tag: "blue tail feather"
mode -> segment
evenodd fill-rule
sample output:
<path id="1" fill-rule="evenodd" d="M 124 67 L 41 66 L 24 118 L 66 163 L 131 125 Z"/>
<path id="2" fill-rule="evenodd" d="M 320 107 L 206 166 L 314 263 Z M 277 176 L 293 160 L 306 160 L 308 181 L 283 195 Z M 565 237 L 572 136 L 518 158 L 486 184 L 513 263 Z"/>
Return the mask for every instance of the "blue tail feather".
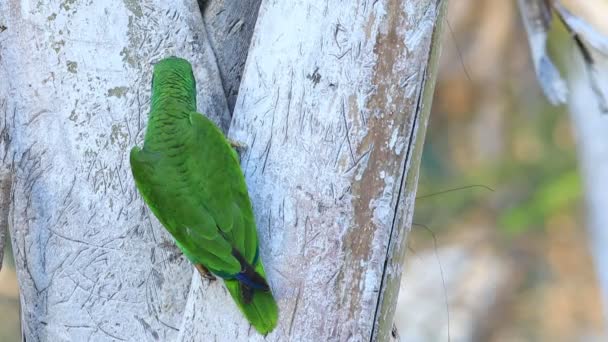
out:
<path id="1" fill-rule="evenodd" d="M 235 277 L 238 281 L 242 283 L 248 287 L 252 289 L 267 291 L 268 291 L 268 285 L 265 283 L 261 283 L 260 284 L 259 279 L 251 279 L 248 275 L 248 274 L 244 272 L 239 272 Z"/>

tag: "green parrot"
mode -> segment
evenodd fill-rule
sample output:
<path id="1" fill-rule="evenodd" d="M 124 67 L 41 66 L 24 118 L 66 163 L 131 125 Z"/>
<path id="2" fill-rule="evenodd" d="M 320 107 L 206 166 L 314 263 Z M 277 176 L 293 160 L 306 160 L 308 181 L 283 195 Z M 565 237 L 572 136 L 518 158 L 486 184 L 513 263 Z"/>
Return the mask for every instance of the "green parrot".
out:
<path id="1" fill-rule="evenodd" d="M 275 328 L 278 318 L 278 308 L 265 277 L 265 272 L 259 253 L 259 246 L 254 215 L 237 153 L 226 138 L 214 123 L 196 111 L 196 84 L 190 63 L 182 58 L 168 57 L 154 65 L 152 84 L 151 108 L 143 148 L 133 147 L 130 154 L 130 163 L 135 184 L 145 202 L 164 227 L 171 233 L 182 252 L 202 274 L 209 272 L 221 277 L 238 307 L 258 332 L 265 335 Z"/>

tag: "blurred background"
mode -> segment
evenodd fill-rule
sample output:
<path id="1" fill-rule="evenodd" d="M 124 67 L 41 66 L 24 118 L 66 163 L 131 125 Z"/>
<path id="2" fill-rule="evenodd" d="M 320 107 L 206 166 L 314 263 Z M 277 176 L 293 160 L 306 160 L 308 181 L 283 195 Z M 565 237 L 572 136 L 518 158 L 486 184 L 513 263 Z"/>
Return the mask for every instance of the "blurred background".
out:
<path id="1" fill-rule="evenodd" d="M 443 51 L 421 168 L 413 230 L 409 236 L 405 270 L 396 316 L 396 325 L 403 341 L 447 341 L 449 332 L 451 341 L 605 341 L 605 330 L 599 291 L 587 240 L 582 183 L 577 169 L 576 148 L 567 109 L 550 106 L 544 98 L 536 80 L 522 23 L 514 1 L 494 0 L 451 0 L 443 38 Z M 18 341 L 20 336 L 18 288 L 9 246 L 0 275 L 0 341 Z M 592 23 L 601 25 L 608 14 L 605 0 L 584 1 L 588 4 L 580 9 Z M 557 29 L 551 36 L 555 51 L 572 48 L 565 31 Z M 476 187 L 424 197 L 444 190 L 480 184 L 494 190 Z M 576 1 L 569 1 L 571 8 L 577 10 Z M 602 10 L 592 10 L 597 2 Z"/>
<path id="2" fill-rule="evenodd" d="M 493 0 L 451 0 L 445 25 L 439 74 L 423 155 L 413 227 L 409 237 L 405 268 L 396 317 L 396 324 L 402 341 L 448 341 L 448 328 L 451 341 L 607 341 L 599 287 L 588 243 L 582 181 L 579 175 L 575 141 L 567 108 L 552 107 L 544 97 L 535 77 L 524 27 L 515 1 Z M 561 2 L 607 33 L 608 4 L 606 0 Z M 550 36 L 550 50 L 559 66 L 566 70 L 574 48 L 564 27 L 556 21 Z M 484 185 L 494 190 L 476 187 L 429 196 L 424 195 L 469 185 Z"/>
<path id="3" fill-rule="evenodd" d="M 12 256 L 12 251 L 7 236 L 7 241 L 2 268 L 0 272 L 0 341 L 4 342 L 19 341 L 20 337 L 19 297 L 17 280 L 14 262 Z"/>

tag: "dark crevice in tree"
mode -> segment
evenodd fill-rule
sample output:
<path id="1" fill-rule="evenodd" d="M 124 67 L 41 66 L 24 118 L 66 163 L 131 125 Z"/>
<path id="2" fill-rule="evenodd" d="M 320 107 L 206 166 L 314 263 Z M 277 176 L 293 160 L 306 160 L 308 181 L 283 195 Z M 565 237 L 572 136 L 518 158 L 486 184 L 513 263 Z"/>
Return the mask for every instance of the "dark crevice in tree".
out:
<path id="1" fill-rule="evenodd" d="M 259 10 L 261 0 L 236 1 L 232 0 L 197 0 L 208 39 L 220 73 L 220 78 L 231 115 L 235 105 L 240 83 Z"/>
<path id="2" fill-rule="evenodd" d="M 197 1 L 201 15 L 202 16 L 204 16 L 205 11 L 208 4 L 208 0 L 197 0 Z"/>

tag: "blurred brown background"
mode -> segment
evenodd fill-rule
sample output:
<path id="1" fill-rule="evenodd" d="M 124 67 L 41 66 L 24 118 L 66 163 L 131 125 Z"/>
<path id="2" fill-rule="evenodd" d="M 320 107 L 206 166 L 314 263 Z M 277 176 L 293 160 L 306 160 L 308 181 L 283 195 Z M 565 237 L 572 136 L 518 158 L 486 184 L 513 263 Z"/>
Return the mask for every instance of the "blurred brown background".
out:
<path id="1" fill-rule="evenodd" d="M 0 342 L 20 341 L 19 307 L 18 287 L 14 264 L 10 247 L 10 243 L 7 242 L 2 268 L 0 272 Z"/>
<path id="2" fill-rule="evenodd" d="M 479 184 L 491 187 L 495 192 L 477 187 L 421 198 L 417 201 L 413 229 L 409 239 L 409 247 L 396 319 L 402 341 L 447 341 L 449 306 L 449 328 L 451 341 L 606 341 L 600 296 L 587 241 L 581 180 L 577 169 L 576 148 L 567 109 L 551 107 L 543 96 L 535 77 L 525 33 L 516 2 L 497 0 L 486 1 L 452 0 L 444 33 L 443 50 L 435 97 L 424 149 L 418 194 L 423 195 L 457 187 Z M 605 0 L 591 1 L 562 1 L 572 10 L 598 26 L 607 24 L 608 6 Z M 565 29 L 557 24 L 550 37 L 550 50 L 557 54 L 573 48 Z M 560 56 L 557 60 L 567 64 L 569 58 Z M 431 231 L 436 235 L 436 249 Z"/>

